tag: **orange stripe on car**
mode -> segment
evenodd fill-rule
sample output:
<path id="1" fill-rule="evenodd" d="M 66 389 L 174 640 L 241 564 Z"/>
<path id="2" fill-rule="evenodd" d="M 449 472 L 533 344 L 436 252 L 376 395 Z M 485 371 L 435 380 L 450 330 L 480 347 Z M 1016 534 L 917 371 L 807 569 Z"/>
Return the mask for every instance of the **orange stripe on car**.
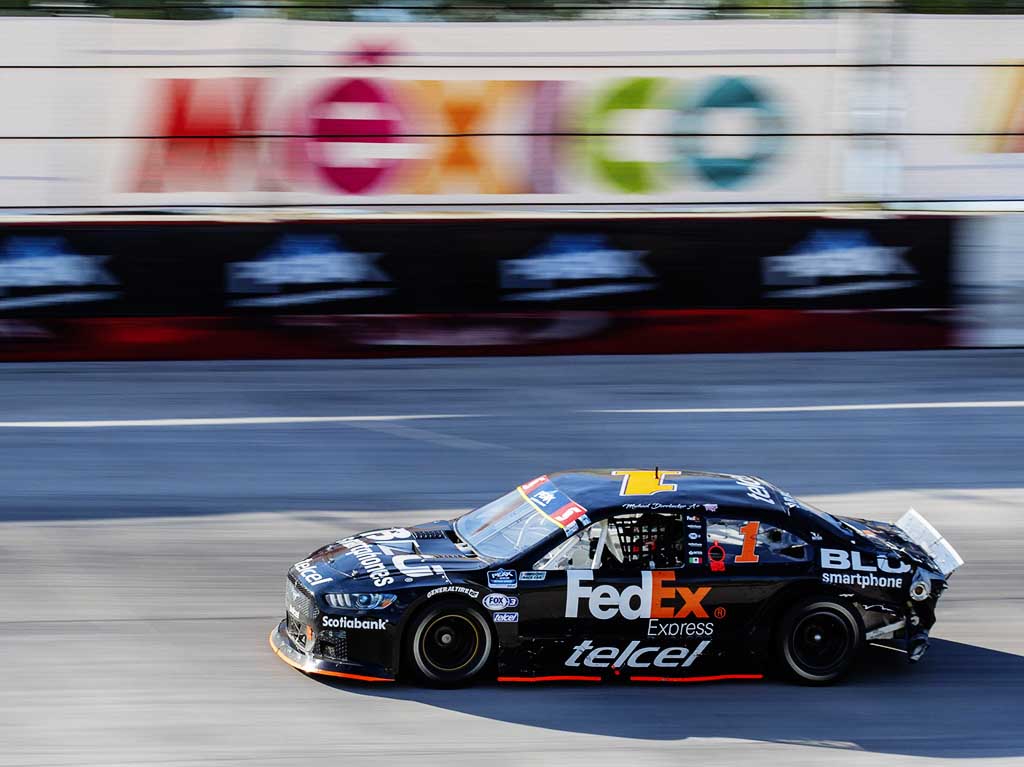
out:
<path id="1" fill-rule="evenodd" d="M 724 675 L 704 676 L 679 678 L 654 676 L 631 676 L 629 681 L 642 682 L 700 682 L 730 680 L 758 680 L 763 679 L 763 675 L 759 674 L 726 674 Z"/>
<path id="2" fill-rule="evenodd" d="M 275 646 L 273 639 L 276 629 L 271 631 L 268 640 L 271 647 L 275 654 L 288 665 L 305 673 L 330 676 L 368 682 L 393 682 L 396 680 L 389 678 L 385 678 L 341 672 L 325 670 L 308 670 L 288 657 Z"/>

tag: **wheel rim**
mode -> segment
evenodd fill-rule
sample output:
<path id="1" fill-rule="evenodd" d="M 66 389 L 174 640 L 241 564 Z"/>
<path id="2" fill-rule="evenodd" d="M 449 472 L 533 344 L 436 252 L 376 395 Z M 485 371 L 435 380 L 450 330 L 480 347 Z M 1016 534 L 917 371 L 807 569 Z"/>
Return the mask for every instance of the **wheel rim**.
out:
<path id="1" fill-rule="evenodd" d="M 842 664 L 852 646 L 852 638 L 849 625 L 840 615 L 830 611 L 817 611 L 804 616 L 795 625 L 791 635 L 791 650 L 794 660 L 807 671 L 816 674 L 825 674 Z"/>
<path id="2" fill-rule="evenodd" d="M 479 656 L 483 640 L 480 629 L 472 619 L 464 615 L 456 614 L 444 614 L 434 618 L 427 623 L 420 637 L 419 648 L 423 658 L 435 671 L 447 674 L 455 674 L 466 671 L 475 658 Z"/>

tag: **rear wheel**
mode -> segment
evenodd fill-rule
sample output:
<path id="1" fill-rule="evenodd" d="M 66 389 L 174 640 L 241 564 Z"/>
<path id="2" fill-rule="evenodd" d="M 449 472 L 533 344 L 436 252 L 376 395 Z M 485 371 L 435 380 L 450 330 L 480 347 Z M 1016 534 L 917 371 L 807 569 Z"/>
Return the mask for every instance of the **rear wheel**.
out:
<path id="1" fill-rule="evenodd" d="M 803 601 L 786 612 L 780 622 L 776 638 L 776 649 L 780 663 L 791 678 L 803 684 L 816 685 L 830 684 L 840 679 L 850 670 L 863 643 L 863 631 L 860 621 L 852 609 L 839 602 L 823 598 Z"/>
<path id="2" fill-rule="evenodd" d="M 407 655 L 420 680 L 435 686 L 457 686 L 470 683 L 486 669 L 492 656 L 494 641 L 488 621 L 480 611 L 468 603 L 448 601 L 430 607 L 418 615 L 407 633 L 408 639 Z"/>

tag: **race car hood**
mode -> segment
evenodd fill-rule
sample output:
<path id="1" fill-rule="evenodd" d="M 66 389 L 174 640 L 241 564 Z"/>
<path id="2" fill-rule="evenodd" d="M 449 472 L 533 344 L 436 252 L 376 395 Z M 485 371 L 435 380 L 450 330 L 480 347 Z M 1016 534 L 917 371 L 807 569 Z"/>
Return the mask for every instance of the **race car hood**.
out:
<path id="1" fill-rule="evenodd" d="M 457 540 L 451 522 L 439 521 L 416 526 L 375 530 L 346 537 L 324 547 L 311 555 L 308 561 L 333 580 L 369 581 L 371 585 L 381 587 L 393 584 L 410 584 L 423 579 L 435 578 L 444 582 L 447 572 L 481 569 L 487 565 L 469 547 Z"/>
<path id="2" fill-rule="evenodd" d="M 862 537 L 871 543 L 882 553 L 897 552 L 914 563 L 937 571 L 938 567 L 926 551 L 913 541 L 909 539 L 903 531 L 895 525 L 878 521 L 847 517 L 836 517 L 840 520 L 856 530 Z"/>

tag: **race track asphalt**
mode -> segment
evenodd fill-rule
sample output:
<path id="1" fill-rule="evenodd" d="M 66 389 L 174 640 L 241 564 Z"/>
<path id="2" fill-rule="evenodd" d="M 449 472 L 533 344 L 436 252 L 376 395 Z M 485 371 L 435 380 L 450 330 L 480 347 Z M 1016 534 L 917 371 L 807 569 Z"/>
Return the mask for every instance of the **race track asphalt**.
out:
<path id="1" fill-rule="evenodd" d="M 360 764 L 617 765 L 1024 764 L 1024 406 L 1024 351 L 1009 350 L 869 354 L 210 363 L 8 365 L 0 369 L 0 755 L 0 765 L 208 765 Z M 285 568 L 318 544 L 361 529 L 442 517 L 473 506 L 541 472 L 570 467 L 655 465 L 757 473 L 835 512 L 893 520 L 912 505 L 929 517 L 968 560 L 940 605 L 932 650 L 916 667 L 894 653 L 876 650 L 842 686 L 809 690 L 772 681 L 673 686 L 483 686 L 455 692 L 324 683 L 291 670 L 270 653 L 266 635 L 280 616 Z M 256 423 L 248 418 L 465 415 L 464 418 Z M 596 412 L 652 408 L 718 409 L 700 413 Z M 868 404 L 912 405 L 878 410 L 805 408 Z M 721 412 L 735 407 L 792 408 L 781 412 Z M 182 423 L 180 419 L 227 419 L 240 422 Z"/>

